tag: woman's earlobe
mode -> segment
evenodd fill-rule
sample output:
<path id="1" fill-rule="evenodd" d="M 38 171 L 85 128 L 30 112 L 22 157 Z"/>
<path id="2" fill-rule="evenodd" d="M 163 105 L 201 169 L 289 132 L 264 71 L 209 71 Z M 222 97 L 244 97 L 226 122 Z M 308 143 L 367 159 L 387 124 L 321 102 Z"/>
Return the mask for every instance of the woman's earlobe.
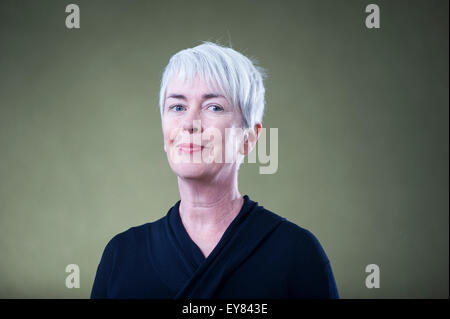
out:
<path id="1" fill-rule="evenodd" d="M 261 126 L 260 124 L 256 124 L 253 130 L 250 130 L 248 134 L 249 134 L 248 138 L 248 142 L 254 144 L 255 144 L 259 137 L 261 130 Z"/>
<path id="2" fill-rule="evenodd" d="M 240 139 L 240 141 L 238 151 L 240 154 L 245 155 L 247 154 L 248 144 L 249 142 L 248 133 L 245 129 L 243 133 L 242 139 Z"/>
<path id="3" fill-rule="evenodd" d="M 259 137 L 262 130 L 262 125 L 259 123 L 258 122 L 255 126 L 256 128 L 256 135 L 257 139 Z"/>

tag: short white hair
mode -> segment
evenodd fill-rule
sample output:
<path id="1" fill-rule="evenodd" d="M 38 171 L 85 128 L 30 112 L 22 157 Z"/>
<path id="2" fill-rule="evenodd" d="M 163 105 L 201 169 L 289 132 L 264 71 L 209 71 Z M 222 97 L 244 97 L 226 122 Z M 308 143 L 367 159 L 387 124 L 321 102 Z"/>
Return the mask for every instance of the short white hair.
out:
<path id="1" fill-rule="evenodd" d="M 189 83 L 194 79 L 196 75 L 199 75 L 222 94 L 236 107 L 240 108 L 243 118 L 243 128 L 253 128 L 258 123 L 262 123 L 265 103 L 265 91 L 263 80 L 266 76 L 265 70 L 257 65 L 255 58 L 249 58 L 229 47 L 225 47 L 205 40 L 201 45 L 180 51 L 171 57 L 168 64 L 165 68 L 162 76 L 159 100 L 161 119 L 164 114 L 164 104 L 166 96 L 166 91 L 169 80 L 175 75 L 179 76 Z"/>

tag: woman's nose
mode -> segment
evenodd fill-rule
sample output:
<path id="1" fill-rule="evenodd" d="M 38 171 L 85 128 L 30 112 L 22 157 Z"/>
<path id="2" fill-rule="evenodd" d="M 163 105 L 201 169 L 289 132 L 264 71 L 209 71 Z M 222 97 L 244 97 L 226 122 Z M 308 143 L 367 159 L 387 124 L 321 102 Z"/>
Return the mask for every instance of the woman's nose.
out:
<path id="1" fill-rule="evenodd" d="M 191 111 L 186 117 L 183 122 L 183 130 L 187 131 L 192 134 L 195 133 L 202 132 L 202 125 L 200 115 L 195 111 Z"/>

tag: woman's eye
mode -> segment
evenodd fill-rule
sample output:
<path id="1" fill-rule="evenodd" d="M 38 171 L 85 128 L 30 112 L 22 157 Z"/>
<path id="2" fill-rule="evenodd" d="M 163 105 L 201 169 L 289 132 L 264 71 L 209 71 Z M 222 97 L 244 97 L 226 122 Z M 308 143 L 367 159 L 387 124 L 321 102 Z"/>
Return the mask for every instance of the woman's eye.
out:
<path id="1" fill-rule="evenodd" d="M 177 112 L 185 110 L 183 109 L 185 108 L 181 105 L 175 105 L 171 107 L 170 108 L 170 109 L 175 111 Z"/>
<path id="2" fill-rule="evenodd" d="M 216 105 L 212 105 L 208 108 L 215 112 L 218 112 L 223 110 L 223 107 Z"/>

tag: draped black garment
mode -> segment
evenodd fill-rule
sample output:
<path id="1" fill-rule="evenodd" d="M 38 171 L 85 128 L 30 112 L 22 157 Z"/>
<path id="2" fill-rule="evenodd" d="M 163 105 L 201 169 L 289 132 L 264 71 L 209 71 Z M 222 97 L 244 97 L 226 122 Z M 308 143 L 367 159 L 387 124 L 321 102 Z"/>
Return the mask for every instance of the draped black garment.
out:
<path id="1" fill-rule="evenodd" d="M 167 215 L 156 221 L 131 228 L 113 237 L 106 246 L 98 266 L 90 298 L 117 298 L 186 299 L 221 298 L 237 299 L 322 298 L 339 298 L 337 289 L 330 263 L 320 243 L 311 232 L 260 206 L 245 194 L 243 207 L 229 226 L 216 246 L 206 259 L 200 249 L 189 236 L 182 223 L 179 212 L 180 200 L 168 211 Z"/>

